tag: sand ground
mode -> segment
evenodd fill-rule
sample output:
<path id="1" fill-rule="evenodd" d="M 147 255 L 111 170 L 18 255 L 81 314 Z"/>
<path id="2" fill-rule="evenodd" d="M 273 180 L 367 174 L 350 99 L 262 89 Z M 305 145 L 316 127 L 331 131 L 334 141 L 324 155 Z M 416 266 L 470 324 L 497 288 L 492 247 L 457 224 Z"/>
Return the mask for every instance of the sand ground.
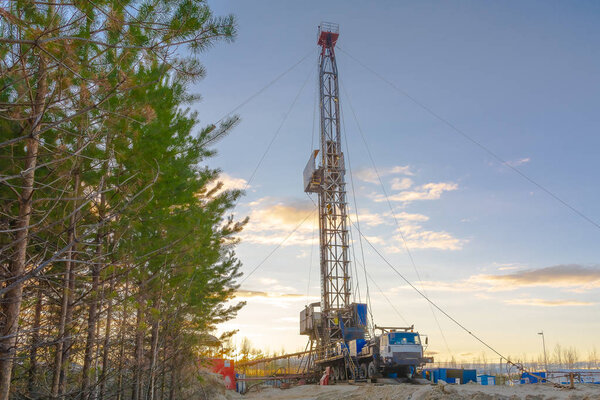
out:
<path id="1" fill-rule="evenodd" d="M 465 399 L 486 400 L 528 400 L 565 399 L 600 400 L 600 385 L 579 385 L 573 390 L 556 388 L 551 385 L 539 384 L 508 386 L 483 386 L 471 384 L 457 386 L 451 385 L 410 385 L 406 384 L 394 385 L 359 385 L 339 384 L 341 385 L 321 386 L 313 385 L 297 386 L 287 389 L 269 388 L 251 392 L 243 396 L 235 394 L 231 399 L 302 400 L 335 400 L 339 399 L 360 400 L 364 399 L 373 400 L 395 400 L 399 399 L 428 400 L 446 399 L 451 400 Z"/>

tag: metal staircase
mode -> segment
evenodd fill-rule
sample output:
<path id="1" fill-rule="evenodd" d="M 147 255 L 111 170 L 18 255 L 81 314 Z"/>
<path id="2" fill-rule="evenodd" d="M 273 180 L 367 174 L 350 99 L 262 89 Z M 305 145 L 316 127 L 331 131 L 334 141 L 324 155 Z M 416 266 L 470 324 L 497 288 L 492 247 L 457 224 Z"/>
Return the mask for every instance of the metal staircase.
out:
<path id="1" fill-rule="evenodd" d="M 342 345 L 342 352 L 344 357 L 345 363 L 347 367 L 350 371 L 351 377 L 351 379 L 355 381 L 359 379 L 359 373 L 358 368 L 351 355 L 350 355 L 348 347 L 344 345 L 343 347 Z"/>

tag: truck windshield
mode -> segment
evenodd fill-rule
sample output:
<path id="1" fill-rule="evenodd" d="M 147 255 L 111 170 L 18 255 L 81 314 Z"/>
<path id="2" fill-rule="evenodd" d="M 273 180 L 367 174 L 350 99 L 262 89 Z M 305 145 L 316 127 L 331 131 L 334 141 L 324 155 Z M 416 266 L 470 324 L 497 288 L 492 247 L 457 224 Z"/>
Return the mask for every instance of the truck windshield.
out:
<path id="1" fill-rule="evenodd" d="M 420 344 L 420 338 L 418 333 L 406 332 L 393 332 L 389 334 L 389 345 L 414 344 Z"/>

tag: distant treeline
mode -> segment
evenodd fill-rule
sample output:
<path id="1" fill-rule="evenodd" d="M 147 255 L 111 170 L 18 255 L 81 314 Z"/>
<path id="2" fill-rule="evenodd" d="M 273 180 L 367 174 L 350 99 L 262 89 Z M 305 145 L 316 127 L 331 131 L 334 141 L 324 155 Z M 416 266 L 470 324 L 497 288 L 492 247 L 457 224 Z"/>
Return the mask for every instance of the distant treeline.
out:
<path id="1" fill-rule="evenodd" d="M 508 357 L 511 362 L 522 366 L 529 371 L 545 371 L 547 366 L 549 371 L 567 369 L 600 369 L 600 357 L 595 347 L 587 352 L 587 354 L 582 354 L 573 346 L 563 346 L 557 344 L 552 350 L 548 350 L 545 356 L 542 352 L 536 357 L 520 356 L 512 356 Z M 468 362 L 464 359 L 457 361 L 454 356 L 449 360 L 437 360 L 431 367 L 450 368 L 460 368 L 477 369 L 478 372 L 492 374 L 512 374 L 521 373 L 515 367 L 507 364 L 505 359 L 495 358 L 490 358 L 483 353 L 481 355 L 474 357 Z"/>
<path id="2" fill-rule="evenodd" d="M 0 400 L 11 398 L 127 399 L 136 400 L 191 398 L 196 384 L 197 355 L 205 346 L 215 342 L 209 335 L 217 324 L 232 318 L 243 304 L 231 303 L 241 265 L 234 254 L 236 236 L 247 221 L 235 221 L 230 212 L 242 192 L 221 188 L 218 170 L 205 167 L 207 158 L 215 154 L 214 143 L 228 133 L 238 120 L 230 117 L 216 124 L 198 128 L 198 117 L 187 108 L 195 99 L 186 88 L 205 74 L 198 55 L 215 43 L 235 38 L 234 17 L 214 17 L 203 0 L 109 0 L 61 2 L 43 0 L 3 1 L 0 14 Z"/>

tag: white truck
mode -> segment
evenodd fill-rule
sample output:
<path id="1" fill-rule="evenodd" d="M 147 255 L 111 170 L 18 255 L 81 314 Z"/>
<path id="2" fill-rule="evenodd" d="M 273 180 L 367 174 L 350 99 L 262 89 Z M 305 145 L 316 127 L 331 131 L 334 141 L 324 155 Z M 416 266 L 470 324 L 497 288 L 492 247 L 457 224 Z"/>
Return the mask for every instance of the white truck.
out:
<path id="1" fill-rule="evenodd" d="M 424 356 L 424 349 L 420 334 L 414 331 L 414 326 L 409 327 L 375 327 L 376 330 L 381 330 L 380 334 L 369 340 L 359 339 L 348 342 L 350 355 L 355 361 L 358 368 L 359 378 L 375 378 L 396 373 L 398 378 L 406 378 L 411 379 L 415 376 L 416 370 L 425 364 L 433 362 L 433 358 Z M 425 338 L 425 346 L 429 340 Z"/>

